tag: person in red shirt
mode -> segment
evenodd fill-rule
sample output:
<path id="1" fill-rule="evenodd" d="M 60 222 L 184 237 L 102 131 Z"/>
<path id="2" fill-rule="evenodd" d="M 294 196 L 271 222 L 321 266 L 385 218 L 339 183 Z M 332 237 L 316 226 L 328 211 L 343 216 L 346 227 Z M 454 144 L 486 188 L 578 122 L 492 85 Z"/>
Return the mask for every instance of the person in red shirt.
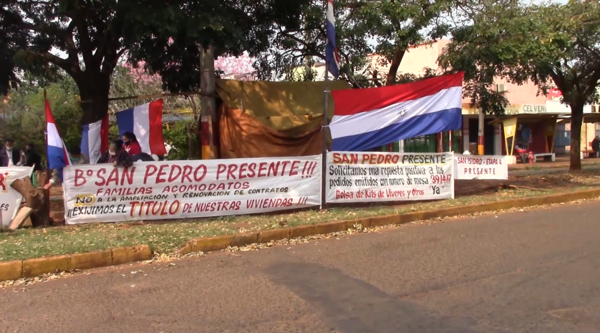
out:
<path id="1" fill-rule="evenodd" d="M 123 148 L 130 156 L 134 156 L 138 155 L 142 153 L 141 148 L 134 133 L 129 132 L 125 132 L 122 137 L 123 141 Z"/>

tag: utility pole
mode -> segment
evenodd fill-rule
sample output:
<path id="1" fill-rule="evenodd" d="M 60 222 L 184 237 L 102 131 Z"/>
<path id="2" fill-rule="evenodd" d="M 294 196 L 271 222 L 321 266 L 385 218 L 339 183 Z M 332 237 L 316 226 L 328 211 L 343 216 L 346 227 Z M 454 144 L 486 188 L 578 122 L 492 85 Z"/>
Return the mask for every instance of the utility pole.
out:
<path id="1" fill-rule="evenodd" d="M 484 155 L 484 124 L 485 116 L 484 112 L 482 108 L 479 108 L 478 135 L 478 155 Z"/>
<path id="2" fill-rule="evenodd" d="M 212 159 L 216 158 L 213 131 L 213 123 L 216 119 L 215 83 L 214 60 L 214 47 L 210 45 L 206 48 L 200 47 L 201 89 L 201 113 L 200 122 L 202 153 L 202 159 Z"/>

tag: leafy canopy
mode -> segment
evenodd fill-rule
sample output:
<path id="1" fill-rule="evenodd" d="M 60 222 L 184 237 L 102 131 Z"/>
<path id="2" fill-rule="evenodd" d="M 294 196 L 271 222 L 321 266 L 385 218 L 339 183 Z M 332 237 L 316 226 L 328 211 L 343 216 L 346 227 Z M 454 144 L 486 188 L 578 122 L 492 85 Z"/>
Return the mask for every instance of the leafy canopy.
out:
<path id="1" fill-rule="evenodd" d="M 571 107 L 572 121 L 571 169 L 580 169 L 579 151 L 581 127 L 584 105 L 598 100 L 597 91 L 600 78 L 600 3 L 593 1 L 578 1 L 572 0 L 565 4 L 523 5 L 516 2 L 492 3 L 471 14 L 472 22 L 453 31 L 453 40 L 439 60 L 442 66 L 454 70 L 464 70 L 474 102 L 488 111 L 502 113 L 506 102 L 501 95 L 497 100 L 476 100 L 475 90 L 490 90 L 496 77 L 501 77 L 519 85 L 531 81 L 538 85 L 541 93 L 546 93 L 550 87 L 555 86 L 562 92 L 563 102 Z"/>
<path id="2" fill-rule="evenodd" d="M 246 49 L 251 55 L 267 50 L 274 25 L 296 28 L 300 8 L 307 0 L 233 0 L 229 1 L 209 0 L 172 0 L 168 1 L 150 0 L 3 0 L 0 9 L 0 58 L 3 62 L 0 79 L 0 88 L 4 93 L 18 82 L 23 70 L 45 75 L 61 69 L 74 79 L 83 101 L 92 99 L 93 103 L 82 104 L 85 123 L 97 120 L 106 115 L 111 74 L 125 54 L 133 65 L 144 60 L 148 69 L 162 77 L 164 87 L 171 91 L 189 90 L 199 86 L 199 46 L 211 44 L 215 47 L 217 55 L 226 54 L 240 55 Z"/>
<path id="3" fill-rule="evenodd" d="M 342 67 L 342 76 L 362 86 L 377 84 L 393 84 L 397 82 L 397 70 L 407 49 L 412 46 L 441 37 L 447 32 L 449 26 L 441 22 L 441 16 L 451 8 L 453 1 L 443 0 L 433 2 L 429 0 L 387 1 L 370 1 L 340 0 L 334 2 L 337 41 Z M 269 39 L 272 46 L 268 52 L 261 53 L 257 61 L 260 79 L 270 79 L 281 78 L 293 81 L 297 76 L 295 69 L 302 67 L 311 68 L 316 61 L 325 62 L 325 12 L 324 1 L 312 0 L 302 7 L 302 12 L 298 19 L 300 25 L 296 27 L 275 26 L 275 34 Z M 383 56 L 381 65 L 389 67 L 388 73 L 378 73 L 372 70 L 363 73 L 368 56 L 374 52 Z M 314 80 L 314 72 L 304 71 L 307 80 Z"/>

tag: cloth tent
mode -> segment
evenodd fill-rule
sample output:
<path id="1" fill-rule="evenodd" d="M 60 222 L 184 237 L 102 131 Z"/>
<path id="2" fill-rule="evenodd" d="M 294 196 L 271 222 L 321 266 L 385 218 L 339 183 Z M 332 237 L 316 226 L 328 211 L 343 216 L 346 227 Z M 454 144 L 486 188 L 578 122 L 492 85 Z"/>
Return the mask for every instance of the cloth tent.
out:
<path id="1" fill-rule="evenodd" d="M 324 82 L 274 82 L 252 81 L 216 80 L 217 95 L 222 99 L 219 109 L 219 124 L 218 133 L 220 149 L 220 158 L 266 157 L 284 156 L 301 156 L 319 154 L 322 149 L 322 116 L 324 101 Z M 345 81 L 330 81 L 329 86 L 331 91 L 351 88 Z M 334 108 L 332 96 L 329 95 L 328 119 L 332 118 Z"/>

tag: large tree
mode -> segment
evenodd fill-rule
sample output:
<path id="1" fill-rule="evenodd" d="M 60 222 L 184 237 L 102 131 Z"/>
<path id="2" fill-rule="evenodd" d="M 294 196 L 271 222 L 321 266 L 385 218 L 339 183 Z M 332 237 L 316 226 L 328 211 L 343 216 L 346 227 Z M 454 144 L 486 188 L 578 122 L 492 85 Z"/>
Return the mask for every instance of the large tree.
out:
<path id="1" fill-rule="evenodd" d="M 546 94 L 549 89 L 554 86 L 562 92 L 563 102 L 571 107 L 571 133 L 570 170 L 581 170 L 580 150 L 581 132 L 584 106 L 597 100 L 597 89 L 600 78 L 600 4 L 596 1 L 578 1 L 572 0 L 565 4 L 525 5 L 511 1 L 503 3 L 491 3 L 471 13 L 469 23 L 456 29 L 453 33 L 453 40 L 440 60 L 441 64 L 449 69 L 466 71 L 465 80 L 476 86 L 486 86 L 499 76 L 519 85 L 531 81 L 540 86 L 540 93 Z"/>
<path id="2" fill-rule="evenodd" d="M 273 25 L 295 28 L 301 5 L 309 0 L 233 0 L 229 1 L 209 0 L 173 0 L 169 1 L 147 0 L 2 0 L 0 11 L 0 59 L 2 66 L 0 73 L 0 88 L 5 92 L 17 83 L 24 70 L 47 75 L 59 67 L 75 80 L 82 100 L 83 123 L 89 123 L 100 119 L 107 113 L 111 76 L 120 59 L 126 54 L 132 65 L 144 60 L 148 69 L 161 75 L 165 89 L 176 91 L 188 90 L 199 86 L 199 46 L 214 45 L 217 55 L 224 54 L 238 55 L 247 49 L 252 55 L 267 49 Z"/>
<path id="3" fill-rule="evenodd" d="M 349 0 L 335 0 L 334 5 L 336 24 L 337 43 L 343 66 L 342 75 L 353 82 L 355 77 L 360 85 L 390 85 L 398 82 L 398 69 L 407 50 L 412 46 L 441 37 L 446 33 L 448 25 L 441 23 L 443 15 L 449 11 L 454 2 L 447 0 L 432 1 L 428 0 L 408 0 L 404 1 L 384 0 L 363 1 Z M 257 62 L 260 78 L 272 79 L 279 78 L 294 79 L 297 75 L 296 68 L 305 66 L 309 68 L 317 61 L 325 62 L 325 0 L 312 0 L 303 7 L 302 15 L 298 16 L 301 26 L 294 28 L 276 26 L 276 34 L 272 36 L 271 44 L 274 46 L 267 52 L 262 53 Z M 382 56 L 380 65 L 389 69 L 384 73 L 379 73 L 374 69 L 364 73 L 367 56 L 374 53 Z M 313 79 L 311 71 L 306 71 L 307 79 Z"/>

